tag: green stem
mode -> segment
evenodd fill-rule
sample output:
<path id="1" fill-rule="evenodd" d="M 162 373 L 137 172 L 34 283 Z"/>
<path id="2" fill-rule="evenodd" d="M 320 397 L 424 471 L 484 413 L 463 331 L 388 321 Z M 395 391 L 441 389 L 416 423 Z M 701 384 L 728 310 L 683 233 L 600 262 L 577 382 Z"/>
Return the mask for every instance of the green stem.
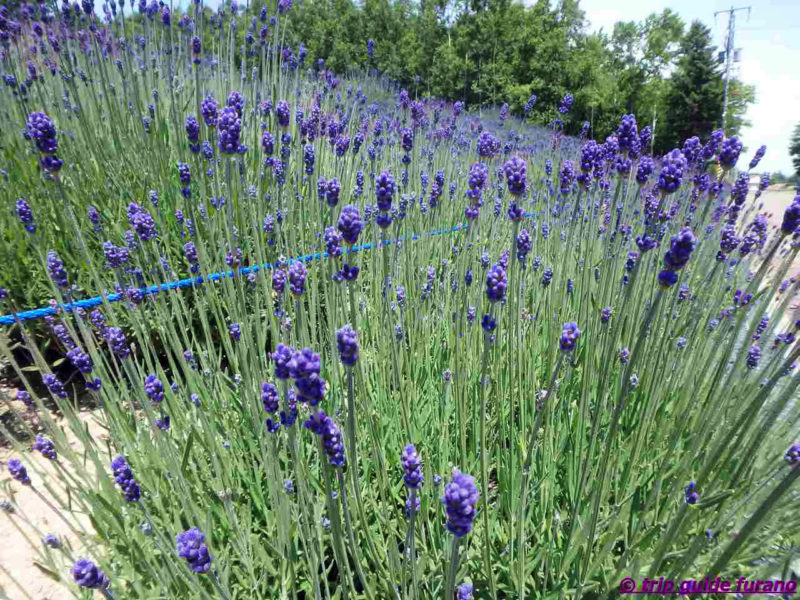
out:
<path id="1" fill-rule="evenodd" d="M 734 539 L 730 543 L 721 556 L 715 562 L 708 572 L 713 575 L 719 573 L 742 546 L 747 539 L 767 514 L 771 508 L 779 499 L 792 485 L 800 475 L 800 468 L 794 464 L 789 473 L 778 486 L 776 486 L 770 494 L 764 501 L 750 518 Z"/>
<path id="2" fill-rule="evenodd" d="M 449 570 L 445 590 L 444 600 L 452 600 L 455 587 L 455 581 L 458 568 L 459 554 L 458 556 L 460 538 L 453 535 L 451 543 L 450 559 Z"/>

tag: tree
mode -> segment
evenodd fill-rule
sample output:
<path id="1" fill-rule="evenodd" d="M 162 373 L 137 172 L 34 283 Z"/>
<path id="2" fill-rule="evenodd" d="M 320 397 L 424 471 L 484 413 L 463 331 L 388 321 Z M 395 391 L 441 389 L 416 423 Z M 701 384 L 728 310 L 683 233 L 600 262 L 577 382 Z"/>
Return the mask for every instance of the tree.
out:
<path id="1" fill-rule="evenodd" d="M 670 79 L 670 88 L 668 94 L 664 128 L 655 140 L 657 149 L 661 152 L 665 152 L 678 145 L 691 136 L 707 137 L 720 121 L 721 117 L 723 97 L 723 83 L 714 53 L 715 49 L 711 44 L 711 31 L 699 21 L 694 21 L 681 43 L 676 71 Z"/>
<path id="2" fill-rule="evenodd" d="M 724 128 L 727 136 L 738 135 L 742 129 L 751 125 L 750 121 L 744 118 L 749 105 L 755 101 L 755 86 L 745 84 L 735 78 L 730 81 L 729 90 L 728 109 Z"/>
<path id="3" fill-rule="evenodd" d="M 800 178 L 800 122 L 795 127 L 790 141 L 789 152 L 795 171 L 797 177 Z"/>

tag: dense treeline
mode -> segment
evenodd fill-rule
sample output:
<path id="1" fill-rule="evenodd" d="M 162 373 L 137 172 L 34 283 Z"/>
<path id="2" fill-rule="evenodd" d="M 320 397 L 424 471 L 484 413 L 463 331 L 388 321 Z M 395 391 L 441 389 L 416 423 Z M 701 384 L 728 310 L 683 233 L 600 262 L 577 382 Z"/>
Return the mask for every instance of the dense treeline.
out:
<path id="1" fill-rule="evenodd" d="M 561 0 L 553 8 L 547 0 L 539 0 L 528 6 L 503 0 L 473 0 L 457 3 L 423 0 L 419 4 L 406 0 L 366 0 L 359 6 L 348 0 L 304 0 L 295 8 L 290 25 L 294 43 L 304 42 L 312 59 L 324 58 L 328 66 L 338 72 L 355 65 L 378 69 L 414 93 L 464 101 L 469 106 L 498 106 L 507 102 L 513 114 L 521 115 L 532 93 L 538 100 L 529 118 L 544 124 L 558 118 L 557 103 L 568 91 L 576 98 L 567 130 L 576 134 L 584 120 L 590 122 L 594 136 L 604 136 L 615 128 L 621 115 L 632 112 L 653 127 L 655 150 L 664 152 L 691 135 L 705 136 L 721 124 L 723 81 L 709 29 L 697 21 L 688 26 L 669 8 L 640 22 L 617 22 L 612 32 L 589 33 L 589 24 L 577 0 Z M 743 112 L 754 97 L 753 88 L 733 81 L 727 130 L 732 134 L 741 129 Z M 374 39 L 374 57 L 368 58 L 363 39 Z"/>

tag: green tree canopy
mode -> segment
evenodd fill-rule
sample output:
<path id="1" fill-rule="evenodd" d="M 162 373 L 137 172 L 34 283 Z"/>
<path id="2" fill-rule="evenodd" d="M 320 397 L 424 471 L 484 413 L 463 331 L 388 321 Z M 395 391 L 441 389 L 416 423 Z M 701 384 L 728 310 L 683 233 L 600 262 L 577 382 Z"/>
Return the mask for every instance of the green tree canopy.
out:
<path id="1" fill-rule="evenodd" d="M 723 93 L 723 83 L 718 64 L 711 41 L 711 31 L 699 21 L 694 21 L 681 43 L 676 70 L 670 79 L 670 87 L 668 95 L 664 130 L 656 140 L 656 147 L 665 152 L 678 145 L 693 134 L 705 139 L 720 122 Z"/>

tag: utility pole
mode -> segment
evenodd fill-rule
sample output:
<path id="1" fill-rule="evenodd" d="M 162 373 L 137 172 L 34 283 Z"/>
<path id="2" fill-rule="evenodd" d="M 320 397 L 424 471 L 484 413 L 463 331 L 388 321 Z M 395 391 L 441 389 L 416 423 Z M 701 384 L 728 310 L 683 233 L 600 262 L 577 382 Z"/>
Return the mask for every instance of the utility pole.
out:
<path id="1" fill-rule="evenodd" d="M 715 20 L 718 14 L 728 13 L 729 19 L 725 50 L 725 66 L 724 89 L 722 120 L 722 128 L 724 128 L 727 114 L 730 73 L 734 55 L 735 12 L 747 10 L 749 20 L 751 6 L 741 7 L 736 8 L 732 7 L 728 10 L 714 12 Z"/>

